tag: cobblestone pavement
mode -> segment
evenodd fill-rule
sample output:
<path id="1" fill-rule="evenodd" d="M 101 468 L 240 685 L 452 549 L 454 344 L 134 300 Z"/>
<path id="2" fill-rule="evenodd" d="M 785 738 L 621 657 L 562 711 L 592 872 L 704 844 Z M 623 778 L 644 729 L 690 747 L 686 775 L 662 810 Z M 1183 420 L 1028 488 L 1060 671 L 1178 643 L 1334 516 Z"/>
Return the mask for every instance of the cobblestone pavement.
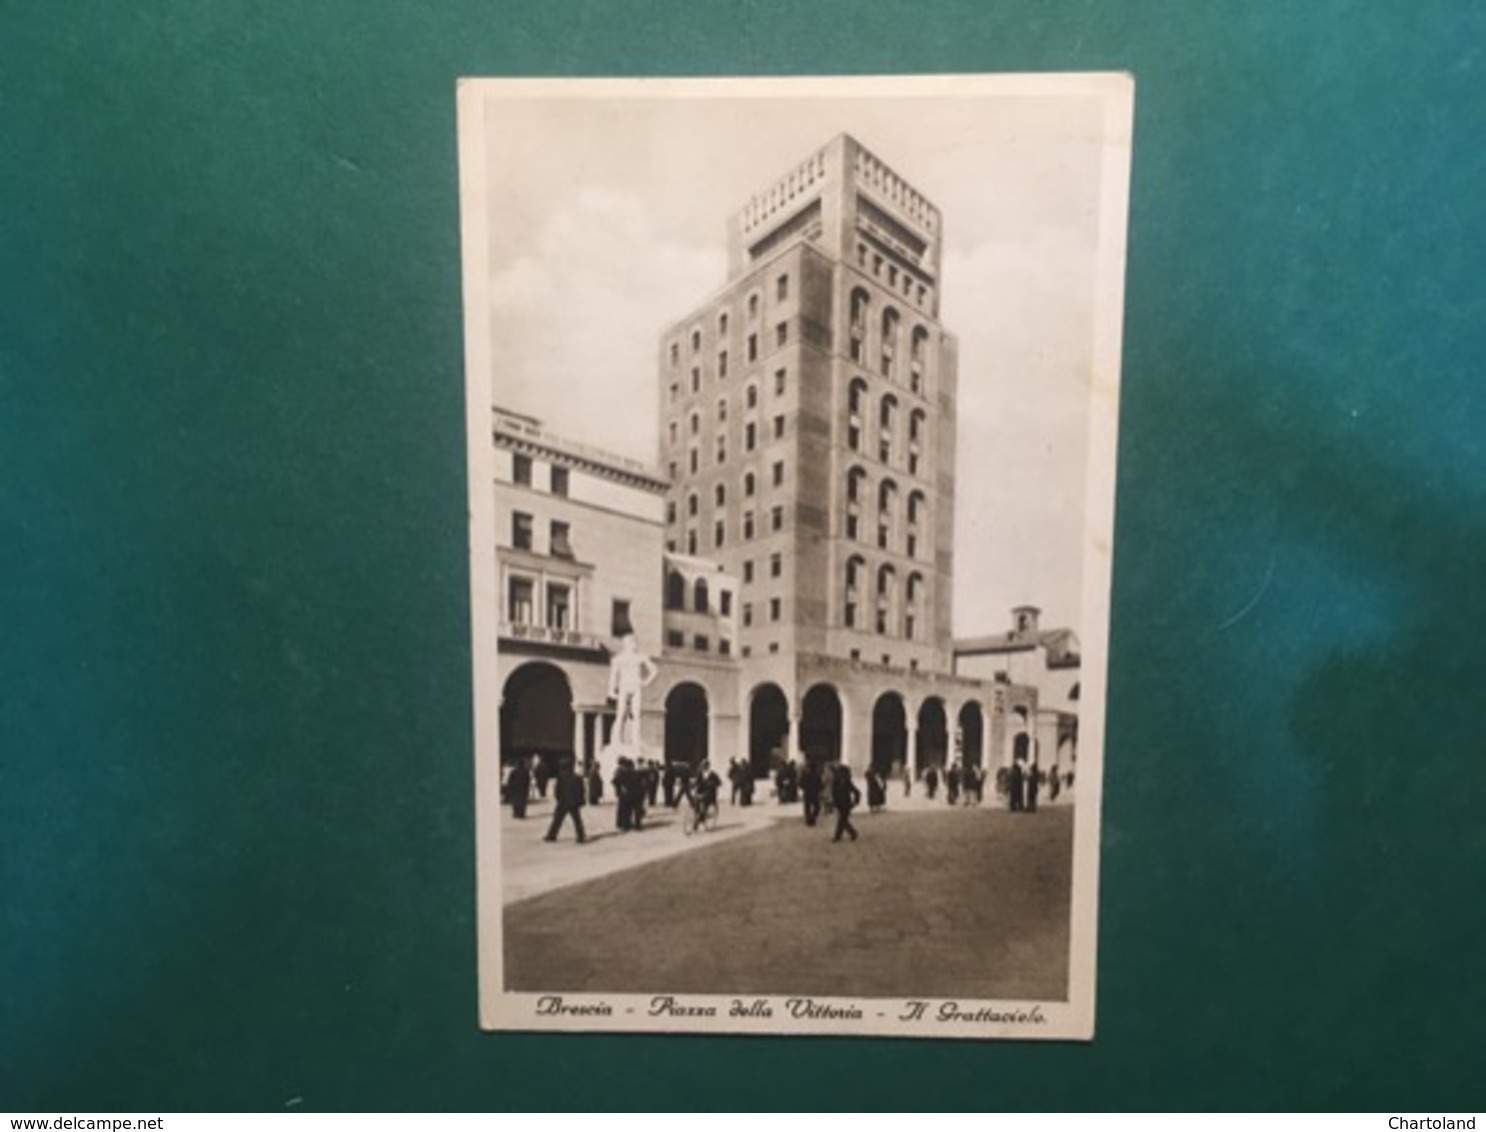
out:
<path id="1" fill-rule="evenodd" d="M 1002 810 L 902 807 L 880 815 L 854 814 L 861 840 L 832 843 L 830 822 L 808 829 L 792 809 L 767 805 L 733 812 L 759 816 L 764 827 L 687 838 L 682 848 L 661 858 L 513 903 L 505 909 L 504 954 L 508 988 L 525 991 L 634 993 L 797 994 L 824 996 L 1030 999 L 1052 1001 L 1066 999 L 1073 809 L 1068 806 L 1015 816 Z M 656 845 L 664 835 L 682 843 L 680 830 L 655 830 Z M 584 850 L 570 844 L 541 847 L 577 854 Z"/>

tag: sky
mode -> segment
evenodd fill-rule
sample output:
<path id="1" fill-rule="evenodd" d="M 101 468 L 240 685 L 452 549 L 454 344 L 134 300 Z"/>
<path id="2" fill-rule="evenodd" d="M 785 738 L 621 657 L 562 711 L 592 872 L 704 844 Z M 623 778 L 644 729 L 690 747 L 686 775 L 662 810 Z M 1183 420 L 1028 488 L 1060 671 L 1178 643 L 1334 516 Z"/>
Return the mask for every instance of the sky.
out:
<path id="1" fill-rule="evenodd" d="M 725 286 L 727 217 L 838 133 L 849 132 L 942 210 L 944 237 L 941 320 L 960 342 L 954 633 L 964 636 L 1005 630 L 1014 604 L 1040 605 L 1045 627 L 1081 627 L 1083 520 L 1101 172 L 1103 106 L 1096 98 L 925 92 L 857 80 L 808 97 L 769 81 L 691 88 L 684 98 L 662 81 L 627 83 L 622 96 L 563 84 L 492 85 L 484 102 L 493 396 L 497 404 L 533 415 L 564 436 L 649 462 L 657 463 L 659 334 Z"/>

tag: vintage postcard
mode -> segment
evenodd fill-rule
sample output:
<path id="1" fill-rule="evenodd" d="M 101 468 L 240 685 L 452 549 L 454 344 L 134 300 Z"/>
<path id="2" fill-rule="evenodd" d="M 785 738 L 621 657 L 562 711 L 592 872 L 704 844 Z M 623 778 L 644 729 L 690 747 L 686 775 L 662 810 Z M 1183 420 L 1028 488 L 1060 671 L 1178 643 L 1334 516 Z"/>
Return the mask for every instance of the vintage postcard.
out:
<path id="1" fill-rule="evenodd" d="M 1128 75 L 726 80 L 467 80 L 458 87 L 468 406 L 481 1024 L 488 1029 L 743 1032 L 1085 1040 L 1094 1036 L 1099 838 L 1120 349 L 1133 93 Z"/>

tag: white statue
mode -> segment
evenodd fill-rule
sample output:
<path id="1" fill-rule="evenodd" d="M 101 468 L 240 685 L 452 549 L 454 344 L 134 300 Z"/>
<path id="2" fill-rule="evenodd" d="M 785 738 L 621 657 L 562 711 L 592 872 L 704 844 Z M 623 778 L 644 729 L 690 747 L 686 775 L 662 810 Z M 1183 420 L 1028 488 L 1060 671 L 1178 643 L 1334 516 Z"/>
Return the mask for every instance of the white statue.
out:
<path id="1" fill-rule="evenodd" d="M 621 750 L 638 751 L 640 744 L 640 726 L 643 689 L 657 677 L 658 671 L 651 659 L 639 650 L 634 634 L 630 633 L 622 637 L 621 650 L 611 659 L 608 697 L 616 702 L 616 716 L 611 745 Z"/>

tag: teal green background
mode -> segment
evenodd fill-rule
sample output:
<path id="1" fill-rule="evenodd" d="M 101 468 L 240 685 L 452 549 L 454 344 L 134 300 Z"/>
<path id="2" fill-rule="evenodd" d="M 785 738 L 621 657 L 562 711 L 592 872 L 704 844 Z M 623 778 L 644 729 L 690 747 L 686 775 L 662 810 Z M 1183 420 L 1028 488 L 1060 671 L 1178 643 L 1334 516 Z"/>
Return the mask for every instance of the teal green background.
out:
<path id="1" fill-rule="evenodd" d="M 1321 1107 L 1442 1110 L 1486 1107 L 1482 677 L 1486 677 L 1486 454 L 1482 375 L 1486 8 L 1462 2 L 1278 2 L 645 3 L 5 2 L 0 13 L 0 1106 L 30 1110 L 367 1109 L 587 1106 Z M 459 75 L 871 73 L 1128 68 L 1137 84 L 1100 921 L 1098 1038 L 1092 1045 L 485 1035 L 476 1030 L 470 669 L 454 82 Z"/>

